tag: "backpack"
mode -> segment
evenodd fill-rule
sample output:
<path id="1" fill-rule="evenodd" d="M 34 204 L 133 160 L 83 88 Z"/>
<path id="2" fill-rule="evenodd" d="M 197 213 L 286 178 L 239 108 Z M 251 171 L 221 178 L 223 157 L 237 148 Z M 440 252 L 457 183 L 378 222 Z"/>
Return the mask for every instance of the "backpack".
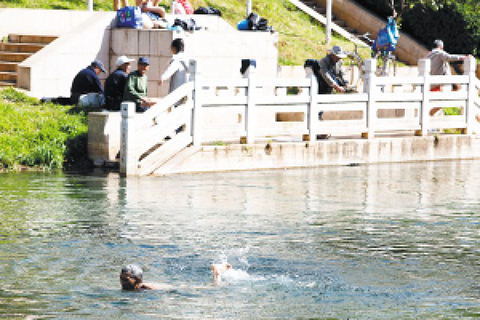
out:
<path id="1" fill-rule="evenodd" d="M 269 27 L 268 24 L 268 20 L 260 17 L 259 15 L 255 13 L 251 13 L 247 18 L 248 30 L 270 31 L 273 31 L 273 28 Z"/>
<path id="2" fill-rule="evenodd" d="M 391 51 L 391 52 L 395 51 L 399 36 L 400 36 L 398 30 L 395 20 L 393 18 L 389 18 L 389 21 L 386 27 L 382 28 L 379 32 L 372 46 L 372 50 L 375 52 L 382 51 L 382 52 L 387 51 Z"/>
<path id="3" fill-rule="evenodd" d="M 181 28 L 185 31 L 193 31 L 201 29 L 201 27 L 198 27 L 196 24 L 195 20 L 193 19 L 182 20 L 177 18 L 174 22 L 173 27 L 177 26 Z"/>
<path id="4" fill-rule="evenodd" d="M 213 7 L 201 7 L 194 11 L 194 14 L 208 14 L 221 16 L 222 14 L 220 10 Z"/>
<path id="5" fill-rule="evenodd" d="M 142 12 L 140 7 L 132 6 L 128 6 L 123 8 L 122 8 L 117 11 L 116 19 L 117 27 L 122 28 L 132 28 L 139 29 L 143 28 L 143 23 Z"/>

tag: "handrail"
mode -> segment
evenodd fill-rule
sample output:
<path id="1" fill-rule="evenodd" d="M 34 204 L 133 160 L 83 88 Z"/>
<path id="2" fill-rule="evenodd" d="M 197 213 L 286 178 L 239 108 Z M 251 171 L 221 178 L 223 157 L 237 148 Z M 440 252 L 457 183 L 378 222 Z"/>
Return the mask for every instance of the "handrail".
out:
<path id="1" fill-rule="evenodd" d="M 158 169 L 192 143 L 197 149 L 205 142 L 238 140 L 250 144 L 277 136 L 301 136 L 304 141 L 316 141 L 319 134 L 361 134 L 363 138 L 373 139 L 376 133 L 412 130 L 419 136 L 426 136 L 431 129 L 460 128 L 470 135 L 476 126 L 475 118 L 479 104 L 477 91 L 480 84 L 472 71 L 472 61 L 467 60 L 465 76 L 430 76 L 430 60 L 420 60 L 419 77 L 399 78 L 377 77 L 375 73 L 376 63 L 371 58 L 365 62 L 366 81 L 363 93 L 321 95 L 317 93 L 318 87 L 315 77 L 295 79 L 257 79 L 254 66 L 250 66 L 248 79 L 203 79 L 198 73 L 194 73 L 191 80 L 160 101 L 150 110 L 142 114 L 135 114 L 133 106 L 122 106 L 121 172 L 126 175 L 149 174 Z M 454 106 L 462 108 L 464 112 L 457 116 L 433 117 L 429 115 L 432 109 Z M 403 110 L 405 116 L 395 119 L 379 116 L 380 110 Z M 336 119 L 321 116 L 323 112 L 337 113 L 348 112 L 352 114 L 350 118 Z M 440 92 L 431 91 L 432 85 L 438 83 L 445 89 Z M 408 87 L 410 91 L 398 93 L 393 91 L 399 86 Z M 460 90 L 456 91 L 449 89 L 454 84 L 461 84 Z M 184 104 L 174 107 L 179 100 L 184 100 Z M 288 93 L 286 88 L 299 88 Z"/>

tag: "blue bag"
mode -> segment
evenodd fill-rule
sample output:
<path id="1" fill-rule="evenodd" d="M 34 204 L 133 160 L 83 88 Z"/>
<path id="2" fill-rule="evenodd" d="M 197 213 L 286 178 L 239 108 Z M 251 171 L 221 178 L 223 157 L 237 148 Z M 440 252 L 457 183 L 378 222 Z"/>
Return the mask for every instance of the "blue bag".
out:
<path id="1" fill-rule="evenodd" d="M 132 6 L 128 6 L 123 8 L 122 8 L 117 11 L 117 27 L 122 28 L 132 28 L 139 29 L 143 28 L 142 12 L 140 7 Z"/>
<path id="2" fill-rule="evenodd" d="M 395 20 L 393 18 L 389 18 L 388 25 L 380 30 L 372 46 L 372 49 L 374 52 L 383 51 L 381 52 L 390 51 L 392 52 L 395 51 L 399 36 L 400 36 L 398 30 Z"/>
<path id="3" fill-rule="evenodd" d="M 246 19 L 241 21 L 237 24 L 237 29 L 240 30 L 251 30 L 249 29 L 248 20 Z"/>

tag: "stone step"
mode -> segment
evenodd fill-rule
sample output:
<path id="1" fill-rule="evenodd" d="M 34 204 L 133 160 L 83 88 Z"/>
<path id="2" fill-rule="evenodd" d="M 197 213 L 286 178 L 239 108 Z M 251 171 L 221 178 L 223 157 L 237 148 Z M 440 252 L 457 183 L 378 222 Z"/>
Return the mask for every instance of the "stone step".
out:
<path id="1" fill-rule="evenodd" d="M 16 81 L 0 81 L 0 87 L 15 87 L 16 85 Z"/>
<path id="2" fill-rule="evenodd" d="M 55 36 L 38 35 L 16 34 L 10 34 L 8 37 L 9 42 L 12 43 L 35 43 L 48 44 L 58 38 Z"/>
<path id="3" fill-rule="evenodd" d="M 5 72 L 17 72 L 17 68 L 18 64 L 14 62 L 2 61 L 0 61 L 0 71 Z"/>
<path id="4" fill-rule="evenodd" d="M 28 53 L 10 52 L 0 52 L 0 61 L 13 62 L 22 62 L 28 58 L 32 55 L 32 53 Z"/>
<path id="5" fill-rule="evenodd" d="M 45 46 L 45 44 L 31 43 L 0 43 L 0 51 L 16 52 L 29 53 L 35 53 L 40 50 Z"/>
<path id="6" fill-rule="evenodd" d="M 17 78 L 18 76 L 16 72 L 1 72 L 0 70 L 0 81 L 17 81 Z"/>

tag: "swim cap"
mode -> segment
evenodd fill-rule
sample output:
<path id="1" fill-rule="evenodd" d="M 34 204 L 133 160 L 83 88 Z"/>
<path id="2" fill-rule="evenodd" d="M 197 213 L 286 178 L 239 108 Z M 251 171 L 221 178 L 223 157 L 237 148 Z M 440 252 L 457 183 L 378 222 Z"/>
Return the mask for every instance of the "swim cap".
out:
<path id="1" fill-rule="evenodd" d="M 121 271 L 122 275 L 124 273 L 130 273 L 131 276 L 138 279 L 142 279 L 143 275 L 143 271 L 142 270 L 139 266 L 133 264 L 129 264 L 131 265 L 124 266 Z"/>

